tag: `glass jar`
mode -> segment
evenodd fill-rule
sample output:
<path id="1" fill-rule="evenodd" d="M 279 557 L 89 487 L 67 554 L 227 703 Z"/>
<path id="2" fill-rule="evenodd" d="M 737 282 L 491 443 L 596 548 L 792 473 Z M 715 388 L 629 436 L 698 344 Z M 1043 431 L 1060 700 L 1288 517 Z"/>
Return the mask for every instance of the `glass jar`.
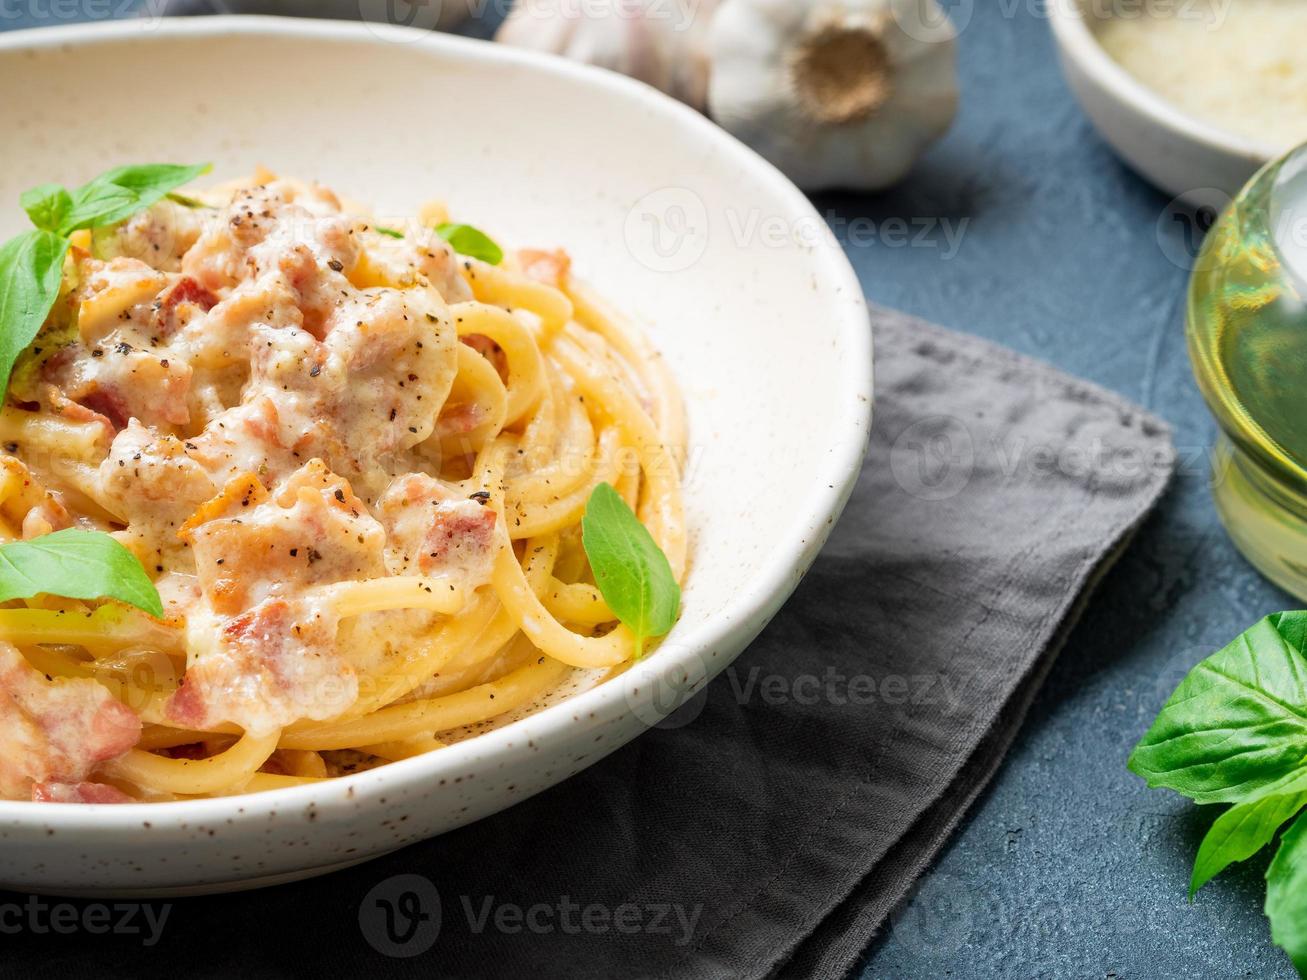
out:
<path id="1" fill-rule="evenodd" d="M 1307 145 L 1264 167 L 1224 210 L 1205 238 L 1190 282 L 1186 329 L 1188 346 L 1198 384 L 1221 429 L 1213 465 L 1213 493 L 1222 520 L 1236 545 L 1265 575 L 1300 598 L 1307 600 Z"/>

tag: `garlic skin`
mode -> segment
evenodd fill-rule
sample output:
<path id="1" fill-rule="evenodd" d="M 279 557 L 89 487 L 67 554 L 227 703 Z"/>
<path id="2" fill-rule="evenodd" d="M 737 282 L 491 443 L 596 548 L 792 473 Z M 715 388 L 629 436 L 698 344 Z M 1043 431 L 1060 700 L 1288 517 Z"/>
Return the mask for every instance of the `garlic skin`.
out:
<path id="1" fill-rule="evenodd" d="M 518 0 L 496 34 L 495 41 L 559 55 L 621 73 L 644 82 L 702 111 L 707 109 L 709 65 L 707 46 L 709 29 L 718 0 Z"/>
<path id="2" fill-rule="evenodd" d="M 956 114 L 958 99 L 955 60 L 956 31 L 933 0 L 724 0 L 712 19 L 709 40 L 711 71 L 708 93 L 708 111 L 716 121 L 778 167 L 805 191 L 829 188 L 881 189 L 904 177 L 926 146 L 946 131 Z"/>

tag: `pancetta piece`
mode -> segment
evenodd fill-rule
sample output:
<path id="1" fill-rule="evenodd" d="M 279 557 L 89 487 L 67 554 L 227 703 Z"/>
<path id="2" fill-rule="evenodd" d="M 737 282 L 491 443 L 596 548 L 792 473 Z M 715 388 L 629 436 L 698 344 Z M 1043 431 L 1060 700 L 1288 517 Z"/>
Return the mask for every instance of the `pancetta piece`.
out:
<path id="1" fill-rule="evenodd" d="M 387 531 L 386 562 L 392 573 L 447 576 L 464 588 L 473 589 L 489 580 L 494 558 L 495 511 L 478 500 L 457 497 L 437 480 L 416 472 L 396 479 L 378 502 L 378 514 Z"/>
<path id="2" fill-rule="evenodd" d="M 124 754 L 140 740 L 141 722 L 133 711 L 110 694 L 108 690 L 90 678 L 49 678 L 32 667 L 14 645 L 0 641 L 0 799 L 40 798 L 53 784 L 83 784 L 99 764 Z"/>
<path id="3" fill-rule="evenodd" d="M 189 657 L 183 684 L 167 705 L 168 714 L 180 724 L 201 728 L 220 722 L 232 722 L 251 732 L 266 733 L 301 719 L 323 720 L 337 716 L 357 698 L 358 682 L 354 669 L 336 645 L 338 620 L 330 604 L 314 595 L 312 587 L 385 575 L 383 530 L 346 483 L 316 459 L 289 477 L 273 497 L 251 473 L 230 482 L 218 496 L 203 506 L 181 532 L 193 549 L 201 597 L 186 621 Z"/>

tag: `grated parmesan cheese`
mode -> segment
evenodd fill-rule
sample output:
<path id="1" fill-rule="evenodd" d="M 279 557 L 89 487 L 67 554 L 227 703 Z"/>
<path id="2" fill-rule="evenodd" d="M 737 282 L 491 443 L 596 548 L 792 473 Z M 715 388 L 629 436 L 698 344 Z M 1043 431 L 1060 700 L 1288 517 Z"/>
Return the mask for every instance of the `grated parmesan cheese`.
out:
<path id="1" fill-rule="evenodd" d="M 1292 0 L 1113 0 L 1110 15 L 1099 22 L 1096 35 L 1106 52 L 1136 78 L 1187 114 L 1249 139 L 1284 150 L 1307 140 L 1307 1 Z"/>

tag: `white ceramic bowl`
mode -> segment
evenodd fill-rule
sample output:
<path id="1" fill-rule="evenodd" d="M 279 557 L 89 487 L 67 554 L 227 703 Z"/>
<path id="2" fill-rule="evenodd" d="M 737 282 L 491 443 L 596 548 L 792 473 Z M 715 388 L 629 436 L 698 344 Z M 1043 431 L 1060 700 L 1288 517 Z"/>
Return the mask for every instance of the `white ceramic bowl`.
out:
<path id="1" fill-rule="evenodd" d="M 694 551 L 681 621 L 660 649 L 620 677 L 553 706 L 432 754 L 324 784 L 244 797 L 150 805 L 88 806 L 0 802 L 0 886 L 71 894 L 158 895 L 252 887 L 322 873 L 497 812 L 589 766 L 666 714 L 731 661 L 775 613 L 813 560 L 850 491 L 866 445 L 872 393 L 870 332 L 861 290 L 845 258 L 806 199 L 771 166 L 693 111 L 620 76 L 511 48 L 414 31 L 301 20 L 208 17 L 0 34 L 0 89 L 23 95 L 0 102 L 1 236 L 21 228 L 20 190 L 51 180 L 72 184 L 123 162 L 213 160 L 216 180 L 245 173 L 261 162 L 283 173 L 315 178 L 386 213 L 410 213 L 423 198 L 446 196 L 457 215 L 514 244 L 565 245 L 581 274 L 644 322 L 682 384 L 692 424 L 687 506 Z"/>
<path id="2" fill-rule="evenodd" d="M 1046 5 L 1064 73 L 1075 96 L 1102 136 L 1128 164 L 1156 186 L 1195 205 L 1211 204 L 1215 198 L 1234 196 L 1257 170 L 1278 153 L 1270 146 L 1260 145 L 1186 114 L 1130 75 L 1101 47 L 1093 28 L 1094 16 L 1105 16 L 1108 4 L 1083 0 L 1055 0 Z"/>

